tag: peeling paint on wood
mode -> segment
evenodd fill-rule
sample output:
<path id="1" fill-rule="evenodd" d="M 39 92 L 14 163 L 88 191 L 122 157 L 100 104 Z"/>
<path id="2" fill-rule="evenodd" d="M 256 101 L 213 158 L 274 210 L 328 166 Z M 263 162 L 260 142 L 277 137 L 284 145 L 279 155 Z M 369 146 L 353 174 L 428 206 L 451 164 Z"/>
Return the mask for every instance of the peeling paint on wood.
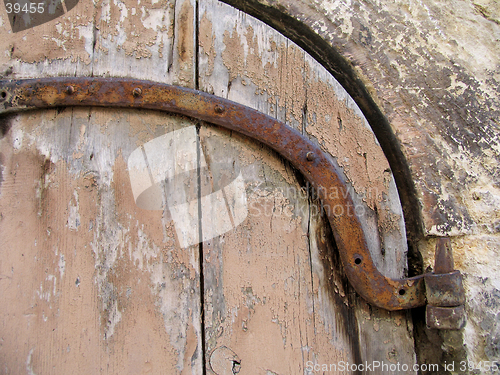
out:
<path id="1" fill-rule="evenodd" d="M 0 267 L 0 282 L 13 290 L 15 303 L 1 311 L 14 324 L 5 335 L 18 338 L 20 351 L 7 351 L 5 338 L 2 345 L 5 357 L 34 373 L 55 356 L 62 372 L 72 372 L 61 358 L 82 362 L 82 372 L 122 372 L 127 365 L 136 372 L 200 370 L 200 312 L 194 303 L 186 309 L 189 293 L 197 288 L 197 249 L 175 253 L 174 226 L 162 214 L 141 212 L 133 206 L 133 197 L 124 193 L 127 182 L 126 157 L 133 149 L 164 133 L 164 117 L 127 111 L 58 110 L 12 118 L 1 124 L 0 234 L 5 245 Z M 493 272 L 498 251 L 498 7 L 492 1 L 454 2 L 444 7 L 436 0 L 410 3 L 289 1 L 259 2 L 302 21 L 341 53 L 389 123 L 410 166 L 420 201 L 425 235 L 467 235 L 453 240 L 457 267 L 467 271 L 465 283 L 471 301 L 467 307 L 471 318 L 464 333 L 467 355 L 475 361 L 498 360 L 497 320 L 498 281 Z M 357 110 L 337 91 L 328 88 L 335 85 L 313 67 L 310 58 L 290 42 L 273 36 L 261 24 L 246 24 L 246 16 L 221 12 L 222 6 L 200 2 L 200 13 L 196 15 L 194 2 L 174 1 L 140 5 L 129 1 L 83 3 L 56 21 L 17 34 L 10 33 L 6 15 L 0 6 L 0 76 L 17 78 L 63 75 L 129 76 L 196 87 L 196 29 L 199 28 L 201 89 L 240 101 L 289 123 L 307 133 L 335 156 L 372 217 L 368 220 L 375 256 L 385 273 L 404 273 L 405 251 L 396 251 L 404 240 L 399 203 L 390 197 L 396 196 L 396 187 L 374 137 Z M 243 168 L 253 163 L 267 165 L 253 172 L 258 182 L 264 169 L 272 186 L 254 202 L 287 218 L 251 225 L 262 233 L 277 233 L 280 228 L 294 240 L 278 237 L 254 245 L 288 246 L 309 268 L 290 282 L 290 297 L 300 287 L 315 313 L 292 302 L 290 309 L 306 319 L 300 320 L 301 331 L 309 334 L 311 317 L 325 335 L 313 340 L 315 345 L 332 345 L 332 341 L 350 352 L 332 354 L 332 358 L 362 358 L 370 356 L 412 361 L 410 321 L 403 315 L 376 312 L 353 297 L 334 261 L 326 255 L 334 252 L 319 220 L 302 214 L 316 206 L 281 194 L 277 186 L 300 186 L 286 165 L 247 153 L 241 160 Z M 230 291 L 229 300 L 246 317 L 247 331 L 240 332 L 246 338 L 260 323 L 276 335 L 276 345 L 299 341 L 292 331 L 290 313 L 267 299 L 279 297 L 263 282 Z M 330 336 L 340 327 L 356 327 L 358 334 L 375 343 L 382 333 L 391 332 L 380 347 L 358 344 L 354 338 Z M 422 239 L 418 244 L 426 266 L 432 266 L 433 240 Z M 225 341 L 235 345 L 223 332 L 207 333 L 208 348 Z M 223 278 L 214 283 L 213 295 L 225 297 Z M 217 327 L 245 327 L 245 320 L 219 323 Z M 206 251 L 216 254 L 228 244 L 206 244 Z M 453 351 L 452 337 L 442 338 L 444 350 Z M 214 275 L 234 272 L 219 263 Z M 331 111 L 317 97 L 339 104 Z M 371 121 L 373 118 L 360 98 L 353 94 Z M 78 359 L 82 351 L 99 362 Z M 259 269 L 263 259 L 247 259 Z M 215 308 L 211 316 L 224 313 L 224 306 Z M 175 296 L 167 291 L 187 287 Z M 213 21 L 211 7 L 221 16 Z M 191 324 L 172 324 L 177 318 Z M 52 346 L 50 357 L 42 351 Z M 406 211 L 419 210 L 416 203 Z M 70 318 L 78 317 L 76 329 Z M 457 16 L 464 22 L 456 28 Z"/>
<path id="2" fill-rule="evenodd" d="M 303 373 L 308 360 L 318 359 L 327 362 L 353 359 L 341 335 L 337 340 L 336 345 L 332 345 L 336 333 L 328 324 L 340 326 L 334 314 L 332 323 L 322 322 L 324 318 L 315 311 L 315 301 L 307 232 L 310 210 L 307 197 L 296 199 L 286 193 L 300 190 L 300 186 L 295 181 L 291 186 L 287 180 L 294 180 L 292 170 L 285 171 L 287 178 L 282 178 L 280 171 L 282 162 L 267 151 L 246 141 L 240 145 L 241 140 L 219 130 L 202 128 L 201 142 L 213 160 L 222 149 L 224 157 L 233 157 L 246 166 L 242 168 L 249 184 L 248 195 L 248 216 L 242 227 L 223 236 L 203 244 L 205 285 L 205 323 L 207 331 L 207 352 L 210 353 L 218 347 L 226 346 L 236 353 L 241 360 L 241 374 L 270 371 L 277 373 Z M 249 157 L 252 163 L 244 161 Z"/>
<path id="3" fill-rule="evenodd" d="M 295 45 L 278 33 L 243 14 L 238 14 L 222 4 L 205 2 L 200 9 L 205 28 L 200 31 L 204 38 L 200 53 L 200 88 L 204 90 L 245 104 L 286 122 L 311 136 L 327 151 L 335 157 L 359 198 L 359 211 L 363 211 L 364 221 L 371 223 L 366 226 L 366 232 L 370 234 L 372 255 L 380 269 L 396 278 L 406 265 L 404 232 L 395 235 L 382 230 L 380 237 L 375 228 L 403 228 L 402 214 L 392 175 L 383 153 L 361 112 L 338 83 L 322 68 Z M 208 45 L 209 52 L 214 44 L 217 53 L 210 52 L 213 64 L 206 59 L 207 53 L 203 45 Z M 218 22 L 209 21 L 214 14 L 220 15 Z"/>
<path id="4" fill-rule="evenodd" d="M 2 317 L 12 317 L 14 323 L 3 331 L 2 366 L 14 372 L 21 371 L 28 357 L 34 373 L 43 371 L 74 372 L 75 362 L 82 373 L 131 371 L 136 372 L 200 373 L 201 359 L 198 248 L 182 249 L 178 247 L 171 220 L 160 211 L 145 211 L 136 207 L 132 194 L 125 160 L 136 146 L 137 138 L 127 136 L 133 128 L 149 132 L 152 125 L 157 124 L 156 133 L 167 132 L 176 127 L 190 125 L 186 120 L 170 119 L 158 114 L 100 110 L 69 110 L 58 114 L 54 111 L 39 113 L 30 118 L 21 118 L 1 142 L 4 170 L 0 203 L 2 246 L 2 278 L 4 296 L 13 302 L 2 307 Z M 94 360 L 80 361 L 82 355 Z"/>
<path id="5" fill-rule="evenodd" d="M 434 250 L 433 236 L 457 236 L 454 248 L 458 254 L 455 259 L 458 268 L 467 274 L 466 285 L 471 300 L 483 301 L 470 304 L 468 314 L 473 317 L 460 338 L 424 331 L 416 339 L 433 341 L 430 349 L 418 350 L 423 364 L 427 358 L 439 362 L 470 359 L 475 363 L 500 359 L 493 340 L 485 337 L 498 337 L 496 325 L 491 323 L 490 310 L 484 302 L 497 300 L 498 284 L 494 262 L 498 258 L 496 205 L 483 203 L 495 200 L 495 188 L 498 184 L 499 136 L 498 58 L 499 54 L 498 4 L 493 1 L 442 1 L 397 2 L 379 1 L 375 3 L 355 1 L 252 1 L 226 0 L 231 4 L 252 14 L 272 25 L 306 49 L 335 75 L 364 111 L 379 139 L 394 169 L 403 201 L 411 241 L 417 245 L 424 260 L 424 269 L 432 267 Z M 410 169 L 406 170 L 399 160 L 407 161 Z M 483 327 L 479 322 L 484 320 L 490 322 Z M 425 237 L 420 240 L 420 225 Z M 404 153 L 398 155 L 399 147 Z"/>
<path id="6" fill-rule="evenodd" d="M 356 362 L 381 359 L 415 362 L 411 324 L 404 312 L 388 316 L 357 301 L 342 275 L 338 258 L 331 259 L 337 249 L 331 247 L 332 237 L 326 233 L 320 207 L 309 199 L 281 193 L 304 191 L 287 167 L 269 157 L 260 156 L 262 152 L 246 142 L 235 150 L 233 145 L 240 137 L 223 131 L 202 128 L 201 141 L 210 152 L 212 161 L 232 155 L 251 178 L 250 186 L 260 186 L 249 195 L 249 205 L 259 217 L 250 217 L 241 230 L 204 244 L 205 300 L 207 335 L 207 356 L 219 347 L 231 348 L 241 360 L 241 374 L 258 367 L 273 373 L 305 372 L 307 360 L 317 363 L 345 360 Z M 367 212 L 378 211 L 372 218 L 364 217 L 375 254 L 381 268 L 389 274 L 402 275 L 405 263 L 404 224 L 395 186 L 385 157 L 360 112 L 336 82 L 298 47 L 278 34 L 247 16 L 215 2 L 204 2 L 200 8 L 202 23 L 200 46 L 200 88 L 256 108 L 282 120 L 314 137 L 321 146 L 335 156 L 344 169 Z M 293 292 L 295 303 L 285 301 L 285 311 L 279 301 Z M 288 357 L 287 361 L 271 361 L 277 354 Z M 262 342 L 272 343 L 273 353 L 268 352 Z M 302 352 L 301 356 L 292 355 L 294 349 Z M 386 254 L 380 254 L 381 240 Z M 361 159 L 361 166 L 352 161 L 356 158 Z M 378 343 L 371 347 L 365 340 Z M 211 19 L 217 13 L 217 21 Z"/>

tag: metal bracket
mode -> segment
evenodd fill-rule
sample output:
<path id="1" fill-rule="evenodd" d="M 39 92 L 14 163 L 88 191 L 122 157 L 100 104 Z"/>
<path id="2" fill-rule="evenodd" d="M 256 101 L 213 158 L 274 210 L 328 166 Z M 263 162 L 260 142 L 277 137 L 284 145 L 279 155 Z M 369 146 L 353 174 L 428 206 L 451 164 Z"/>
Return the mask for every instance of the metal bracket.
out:
<path id="1" fill-rule="evenodd" d="M 240 104 L 195 90 L 154 82 L 121 78 L 92 78 L 58 77 L 52 78 L 0 81 L 0 115 L 28 110 L 69 106 L 94 106 L 150 109 L 185 115 L 235 131 L 257 140 L 270 147 L 287 159 L 309 180 L 322 200 L 324 207 L 343 207 L 342 214 L 336 214 L 337 210 L 326 210 L 347 277 L 357 292 L 369 303 L 388 310 L 400 310 L 426 305 L 426 298 L 430 306 L 447 308 L 464 305 L 464 293 L 459 272 L 448 269 L 440 274 L 428 274 L 410 278 L 398 279 L 388 278 L 380 273 L 372 260 L 360 222 L 355 212 L 353 201 L 339 171 L 330 160 L 328 155 L 302 134 L 278 120 Z M 428 324 L 434 328 L 461 328 L 449 319 L 447 324 L 432 323 L 440 320 L 436 309 L 428 309 Z M 325 193 L 332 187 L 344 192 L 334 197 Z M 461 312 L 456 309 L 447 315 L 455 316 Z"/>

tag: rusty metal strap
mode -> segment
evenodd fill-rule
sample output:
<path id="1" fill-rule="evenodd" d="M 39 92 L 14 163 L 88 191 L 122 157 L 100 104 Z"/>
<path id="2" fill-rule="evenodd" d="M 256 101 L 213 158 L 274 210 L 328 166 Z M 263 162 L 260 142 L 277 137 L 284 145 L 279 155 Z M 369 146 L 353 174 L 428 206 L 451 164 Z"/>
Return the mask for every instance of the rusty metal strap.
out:
<path id="1" fill-rule="evenodd" d="M 361 225 L 354 209 L 353 201 L 339 171 L 321 149 L 302 134 L 276 119 L 237 103 L 198 91 L 154 82 L 119 78 L 87 78 L 59 77 L 55 78 L 34 79 L 11 81 L 0 81 L 0 114 L 14 113 L 18 111 L 66 106 L 94 106 L 150 109 L 179 114 L 202 120 L 240 133 L 257 140 L 272 148 L 292 163 L 311 183 L 317 191 L 325 207 L 342 207 L 344 210 L 326 210 L 336 241 L 347 277 L 357 292 L 369 303 L 388 310 L 398 310 L 422 306 L 426 303 L 424 275 L 406 279 L 391 279 L 381 274 L 373 263 Z M 344 193 L 333 196 L 326 193 L 332 187 Z"/>

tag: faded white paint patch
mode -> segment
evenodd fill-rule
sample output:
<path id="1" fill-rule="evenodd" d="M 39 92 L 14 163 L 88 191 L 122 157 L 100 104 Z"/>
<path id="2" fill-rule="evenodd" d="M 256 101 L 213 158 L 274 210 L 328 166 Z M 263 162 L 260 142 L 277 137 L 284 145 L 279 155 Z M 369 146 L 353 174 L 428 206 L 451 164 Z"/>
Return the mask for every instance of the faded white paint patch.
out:
<path id="1" fill-rule="evenodd" d="M 36 375 L 32 367 L 32 355 L 35 348 L 31 348 L 29 352 L 27 357 L 26 364 L 26 370 L 28 375 Z"/>
<path id="2" fill-rule="evenodd" d="M 45 281 L 48 282 L 52 282 L 52 290 L 48 289 L 44 289 L 44 282 L 42 282 L 41 281 L 39 290 L 36 290 L 35 292 L 39 299 L 48 302 L 50 302 L 52 296 L 55 296 L 57 291 L 57 277 L 54 275 L 50 274 L 46 277 Z"/>
<path id="3" fill-rule="evenodd" d="M 68 205 L 68 212 L 67 227 L 72 230 L 77 230 L 80 225 L 80 220 L 81 220 L 79 212 L 79 205 L 78 194 L 76 190 L 73 193 L 74 199 L 71 200 Z M 72 203 L 75 202 L 75 204 Z"/>
<path id="4" fill-rule="evenodd" d="M 64 274 L 66 267 L 66 262 L 63 254 L 61 254 L 60 257 L 58 265 L 59 267 L 60 276 L 61 278 L 65 275 Z"/>
<path id="5" fill-rule="evenodd" d="M 24 135 L 22 129 L 16 128 L 13 132 L 13 145 L 14 149 L 18 150 L 22 147 Z"/>
<path id="6" fill-rule="evenodd" d="M 86 53 L 88 53 L 89 57 L 93 57 L 93 47 L 94 49 L 93 42 L 94 42 L 93 38 L 94 25 L 91 23 L 85 26 L 77 26 L 76 28 L 79 32 L 79 39 L 80 39 L 84 38 L 85 42 L 84 48 Z"/>
<path id="7" fill-rule="evenodd" d="M 157 258 L 160 251 L 160 249 L 153 243 L 151 247 L 148 238 L 143 231 L 139 227 L 138 232 L 138 242 L 136 246 L 134 251 L 130 255 L 133 262 L 139 269 L 143 270 L 144 266 L 144 260 L 146 260 L 146 266 L 152 258 Z M 130 247 L 129 252 L 130 254 Z"/>
<path id="8" fill-rule="evenodd" d="M 149 13 L 149 17 L 146 18 L 141 20 L 142 23 L 144 27 L 150 29 L 155 30 L 159 30 L 163 27 L 168 27 L 168 19 L 166 19 L 164 10 L 162 9 L 151 9 L 147 12 Z M 132 12 L 135 13 L 135 7 Z"/>
<path id="9" fill-rule="evenodd" d="M 165 330 L 169 335 L 171 344 L 175 349 L 178 355 L 177 366 L 181 372 L 184 367 L 184 359 L 187 336 L 188 324 L 173 324 L 173 322 L 188 322 L 190 319 L 189 310 L 184 307 L 189 305 L 190 296 L 186 288 L 179 288 L 178 284 L 183 279 L 176 279 L 171 276 L 174 272 L 168 268 L 171 266 L 161 261 L 154 264 L 150 267 L 151 273 L 151 280 L 156 287 L 158 299 L 158 306 L 160 311 L 163 316 Z M 178 265 L 183 269 L 184 265 Z"/>
<path id="10" fill-rule="evenodd" d="M 118 0 L 114 0 L 114 4 L 120 9 L 120 21 L 118 22 L 123 23 L 127 18 L 128 14 L 128 10 L 125 4 L 122 2 Z"/>
<path id="11" fill-rule="evenodd" d="M 115 328 L 117 324 L 121 321 L 122 314 L 119 310 L 118 308 L 118 304 L 116 300 L 115 299 L 112 303 L 111 307 L 109 309 L 108 321 L 105 334 L 105 338 L 108 339 L 114 334 Z"/>
<path id="12" fill-rule="evenodd" d="M 57 288 L 56 289 L 57 279 L 55 275 L 48 275 L 47 278 L 48 281 L 52 281 L 53 283 L 53 296 L 56 296 Z"/>

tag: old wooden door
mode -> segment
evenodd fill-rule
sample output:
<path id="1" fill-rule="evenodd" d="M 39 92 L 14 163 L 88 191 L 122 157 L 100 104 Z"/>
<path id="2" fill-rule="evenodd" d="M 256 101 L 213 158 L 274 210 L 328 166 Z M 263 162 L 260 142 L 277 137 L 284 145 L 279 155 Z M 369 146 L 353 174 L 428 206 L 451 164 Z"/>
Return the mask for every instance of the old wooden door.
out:
<path id="1" fill-rule="evenodd" d="M 410 373 L 415 360 L 411 323 L 405 312 L 390 313 L 367 305 L 350 287 L 343 274 L 332 234 L 319 202 L 301 175 L 277 154 L 251 139 L 193 119 L 151 111 L 96 108 L 64 108 L 22 114 L 2 120 L 0 210 L 0 284 L 2 293 L 0 362 L 2 373 L 210 374 Z M 402 276 L 406 265 L 404 224 L 394 181 L 385 157 L 361 113 L 338 83 L 300 48 L 264 24 L 216 0 L 159 1 L 149 4 L 103 0 L 91 6 L 84 1 L 60 20 L 60 26 L 43 25 L 36 29 L 9 35 L 10 56 L 0 56 L 10 78 L 21 78 L 65 75 L 131 77 L 194 88 L 247 105 L 287 123 L 312 139 L 335 158 L 352 190 L 376 264 L 387 276 Z"/>

